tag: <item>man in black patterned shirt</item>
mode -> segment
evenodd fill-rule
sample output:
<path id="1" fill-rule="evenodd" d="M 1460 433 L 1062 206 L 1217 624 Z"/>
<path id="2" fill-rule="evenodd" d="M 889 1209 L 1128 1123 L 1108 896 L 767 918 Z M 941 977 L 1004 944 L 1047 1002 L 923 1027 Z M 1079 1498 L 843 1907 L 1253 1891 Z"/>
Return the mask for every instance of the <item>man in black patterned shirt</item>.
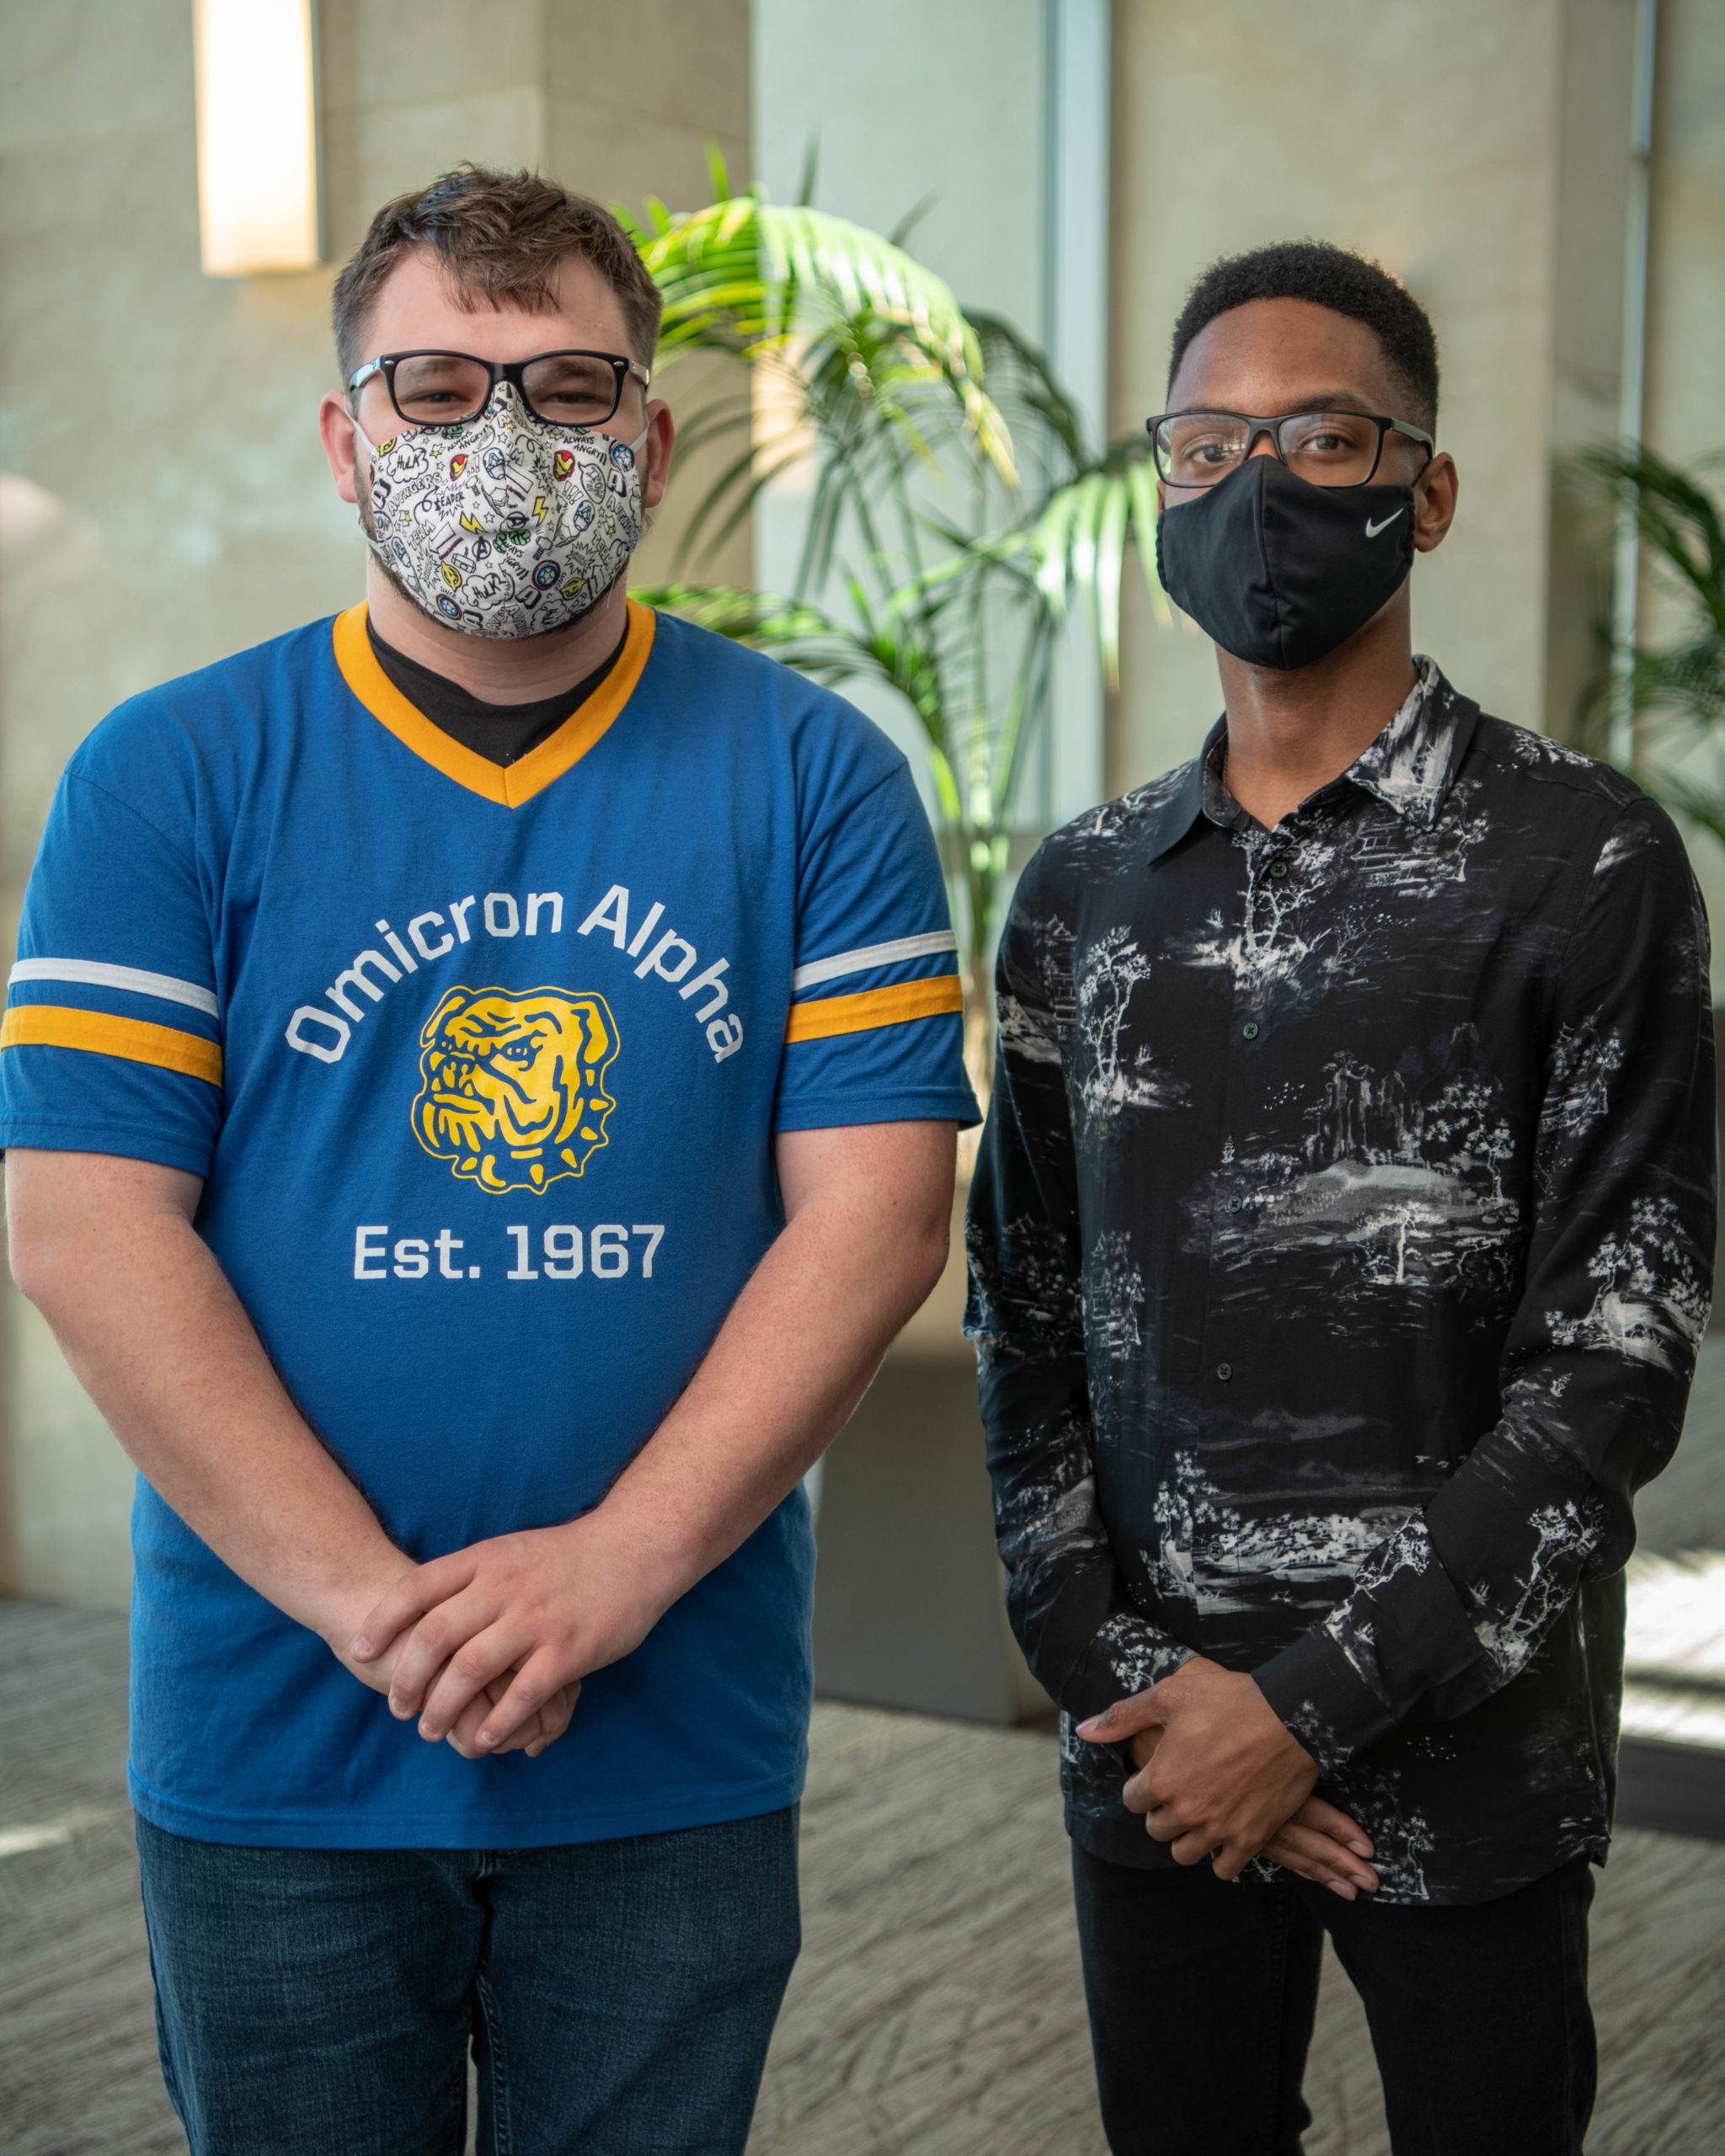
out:
<path id="1" fill-rule="evenodd" d="M 1300 243 L 1218 264 L 1197 286 L 1176 330 L 1167 414 L 1151 424 L 1163 499 L 1158 555 L 1169 592 L 1215 638 L 1226 711 L 1196 760 L 1057 833 L 1025 872 L 1000 949 L 998 1072 L 970 1209 L 971 1308 L 1012 1623 L 1039 1677 L 1064 1709 L 1063 1777 L 1104 2120 L 1116 2155 L 1284 2156 L 1310 2120 L 1300 2093 L 1326 1929 L 1365 2002 L 1396 2149 L 1482 2156 L 1579 2152 L 1595 2081 L 1586 1990 L 1586 1910 L 1610 1836 L 1632 1499 L 1676 1444 L 1710 1292 L 1716 1176 L 1706 921 L 1680 841 L 1664 814 L 1616 771 L 1482 713 L 1411 648 L 1409 570 L 1450 526 L 1458 478 L 1435 443 L 1438 364 L 1429 322 L 1392 277 L 1340 249 Z"/>

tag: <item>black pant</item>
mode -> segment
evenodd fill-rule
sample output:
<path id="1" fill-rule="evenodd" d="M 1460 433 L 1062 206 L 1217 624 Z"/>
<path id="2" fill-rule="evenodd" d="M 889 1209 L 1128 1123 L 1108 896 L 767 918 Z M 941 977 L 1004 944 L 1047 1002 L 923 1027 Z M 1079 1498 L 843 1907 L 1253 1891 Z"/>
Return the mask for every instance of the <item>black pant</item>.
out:
<path id="1" fill-rule="evenodd" d="M 1219 1881 L 1207 1862 L 1189 1869 L 1142 1870 L 1107 1863 L 1073 1846 L 1079 1935 L 1104 2124 L 1114 2156 L 1296 2156 L 1311 2116 L 1300 2092 L 1316 2009 L 1325 1930 L 1363 2001 L 1372 2034 L 1395 2156 L 1579 2156 L 1596 2087 L 1596 2051 L 1587 1993 L 1587 1921 L 1594 1882 L 1585 1858 L 1499 1900 L 1464 1907 L 1375 1906 L 1367 1896 L 1352 1903 L 1284 1873 L 1276 1884 Z"/>

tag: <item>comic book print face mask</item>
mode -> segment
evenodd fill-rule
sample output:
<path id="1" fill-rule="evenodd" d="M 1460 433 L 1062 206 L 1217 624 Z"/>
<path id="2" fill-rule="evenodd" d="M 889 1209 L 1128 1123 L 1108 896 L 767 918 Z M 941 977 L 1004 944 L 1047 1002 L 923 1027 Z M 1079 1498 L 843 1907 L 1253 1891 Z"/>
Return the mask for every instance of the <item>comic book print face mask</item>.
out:
<path id="1" fill-rule="evenodd" d="M 564 627 L 583 615 L 608 591 L 638 542 L 643 524 L 638 456 L 647 430 L 631 446 L 596 430 L 550 425 L 526 411 L 510 384 L 502 383 L 482 416 L 455 425 L 409 428 L 371 446 L 367 542 L 403 588 L 426 612 L 459 632 L 489 638 L 520 638 Z"/>

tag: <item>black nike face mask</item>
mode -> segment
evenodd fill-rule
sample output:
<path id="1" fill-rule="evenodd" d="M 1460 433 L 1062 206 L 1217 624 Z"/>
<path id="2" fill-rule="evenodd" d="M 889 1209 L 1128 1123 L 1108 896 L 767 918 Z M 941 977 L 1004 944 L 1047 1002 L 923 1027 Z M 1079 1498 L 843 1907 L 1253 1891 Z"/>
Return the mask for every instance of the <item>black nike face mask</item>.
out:
<path id="1" fill-rule="evenodd" d="M 1284 670 L 1299 669 L 1326 656 L 1369 621 L 1402 586 L 1413 560 L 1415 502 L 1413 487 L 1383 483 L 1327 489 L 1300 478 L 1274 456 L 1256 456 L 1196 499 L 1164 510 L 1157 523 L 1157 567 L 1167 594 L 1226 651 L 1247 663 Z"/>

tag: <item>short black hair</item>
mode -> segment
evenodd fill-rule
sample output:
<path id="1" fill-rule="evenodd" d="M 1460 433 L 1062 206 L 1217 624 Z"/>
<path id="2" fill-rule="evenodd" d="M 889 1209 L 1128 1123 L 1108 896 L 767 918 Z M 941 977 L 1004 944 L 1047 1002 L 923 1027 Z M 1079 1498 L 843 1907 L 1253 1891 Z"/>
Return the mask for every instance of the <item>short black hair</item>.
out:
<path id="1" fill-rule="evenodd" d="M 1436 336 L 1426 312 L 1397 278 L 1369 258 L 1330 243 L 1309 239 L 1283 243 L 1217 260 L 1204 271 L 1194 286 L 1175 325 L 1168 374 L 1169 387 L 1190 343 L 1215 317 L 1246 303 L 1268 299 L 1296 299 L 1324 307 L 1364 324 L 1375 335 L 1392 371 L 1415 408 L 1404 416 L 1430 429 L 1435 425 L 1440 387 Z"/>

